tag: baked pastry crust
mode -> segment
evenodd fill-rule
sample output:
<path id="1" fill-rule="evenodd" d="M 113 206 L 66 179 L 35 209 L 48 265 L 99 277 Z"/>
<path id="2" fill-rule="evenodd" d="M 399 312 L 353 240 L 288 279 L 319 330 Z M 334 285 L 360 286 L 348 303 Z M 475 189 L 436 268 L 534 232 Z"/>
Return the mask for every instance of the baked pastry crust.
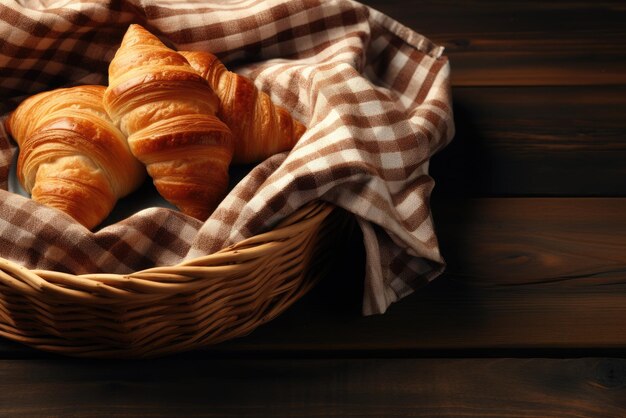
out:
<path id="1" fill-rule="evenodd" d="M 23 101 L 5 122 L 5 127 L 18 144 L 20 150 L 17 165 L 17 177 L 24 189 L 37 201 L 65 212 L 87 228 L 92 229 L 108 216 L 118 199 L 134 191 L 145 180 L 145 167 L 131 155 L 125 135 L 112 123 L 102 105 L 105 86 L 85 85 L 58 89 L 37 94 Z"/>
<path id="2" fill-rule="evenodd" d="M 202 77 L 206 79 L 220 99 L 220 105 L 216 115 L 229 126 L 235 138 L 235 147 L 233 161 L 237 163 L 249 163 L 258 162 L 276 153 L 291 150 L 298 140 L 306 130 L 305 126 L 291 116 L 290 112 L 283 107 L 275 104 L 265 92 L 259 90 L 250 79 L 228 70 L 216 56 L 208 52 L 196 51 L 181 51 L 180 53 Z"/>
<path id="3" fill-rule="evenodd" d="M 225 196 L 228 186 L 228 168 L 232 159 L 233 143 L 231 130 L 215 116 L 220 101 L 206 82 L 179 53 L 167 47 L 155 36 L 139 25 L 133 24 L 128 29 L 119 48 L 109 66 L 109 83 L 104 96 L 104 106 L 113 121 L 128 137 L 129 147 L 135 157 L 145 164 L 157 190 L 165 199 L 179 208 L 182 212 L 201 220 L 205 220 Z"/>

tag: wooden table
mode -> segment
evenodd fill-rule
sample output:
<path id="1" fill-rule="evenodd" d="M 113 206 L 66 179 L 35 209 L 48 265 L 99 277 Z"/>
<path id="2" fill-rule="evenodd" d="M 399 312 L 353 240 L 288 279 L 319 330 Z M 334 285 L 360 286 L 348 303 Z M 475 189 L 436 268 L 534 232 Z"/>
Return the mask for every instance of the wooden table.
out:
<path id="1" fill-rule="evenodd" d="M 92 361 L 68 359 L 38 352 L 7 341 L 0 341 L 0 417 L 218 416 L 223 415 L 297 417 L 319 416 L 528 417 L 626 417 L 626 6 L 623 1 L 510 2 L 443 0 L 432 1 L 368 0 L 369 4 L 445 46 L 451 63 L 457 134 L 452 144 L 432 160 L 432 173 L 437 182 L 432 204 L 442 249 L 449 266 L 446 274 L 415 294 L 392 306 L 384 316 L 360 316 L 364 253 L 357 235 L 345 244 L 348 253 L 314 291 L 278 319 L 249 336 L 208 350 L 148 361 Z"/>

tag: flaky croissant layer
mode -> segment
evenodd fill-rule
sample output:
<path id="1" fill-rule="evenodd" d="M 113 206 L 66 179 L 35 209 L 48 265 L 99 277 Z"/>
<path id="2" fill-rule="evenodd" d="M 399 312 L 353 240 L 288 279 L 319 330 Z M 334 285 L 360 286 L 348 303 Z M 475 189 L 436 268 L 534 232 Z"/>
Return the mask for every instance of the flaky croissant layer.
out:
<path id="1" fill-rule="evenodd" d="M 17 142 L 20 149 L 17 167 L 18 180 L 34 200 L 65 212 L 90 230 L 103 221 L 110 212 L 118 199 L 130 193 L 140 185 L 145 177 L 145 168 L 132 156 L 125 137 L 109 118 L 103 107 L 102 102 L 105 86 L 79 86 L 40 93 L 24 100 L 5 122 L 7 130 Z"/>
<path id="2" fill-rule="evenodd" d="M 182 51 L 180 52 L 196 71 L 206 79 L 221 100 L 217 115 L 233 132 L 235 146 L 233 162 L 246 163 L 258 162 L 274 154 L 292 149 L 306 129 L 304 125 L 292 117 L 286 109 L 273 103 L 267 94 L 257 89 L 253 82 L 248 78 L 227 70 L 216 56 L 207 52 L 195 51 Z"/>
<path id="3" fill-rule="evenodd" d="M 232 158 L 233 148 L 232 134 L 229 128 L 215 116 L 219 100 L 204 78 L 199 75 L 180 54 L 168 48 L 156 37 L 139 25 L 130 25 L 109 67 L 109 85 L 104 96 L 104 106 L 111 118 L 128 137 L 128 143 L 133 154 L 144 163 L 159 193 L 183 212 L 202 220 L 206 219 L 226 194 L 228 183 L 228 168 Z"/>

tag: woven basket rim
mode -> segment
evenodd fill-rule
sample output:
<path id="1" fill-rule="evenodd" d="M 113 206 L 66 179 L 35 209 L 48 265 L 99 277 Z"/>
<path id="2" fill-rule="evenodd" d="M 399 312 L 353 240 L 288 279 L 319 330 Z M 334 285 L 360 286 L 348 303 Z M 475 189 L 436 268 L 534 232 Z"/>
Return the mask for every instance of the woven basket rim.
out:
<path id="1" fill-rule="evenodd" d="M 253 257 L 256 250 L 261 246 L 271 246 L 273 242 L 279 241 L 295 232 L 304 230 L 315 224 L 317 216 L 326 217 L 335 207 L 328 202 L 314 201 L 295 211 L 280 222 L 272 229 L 244 239 L 234 244 L 225 247 L 211 254 L 200 256 L 169 266 L 155 266 L 129 273 L 94 273 L 74 274 L 45 269 L 30 269 L 0 256 L 0 282 L 3 277 L 3 271 L 10 271 L 16 274 L 23 274 L 26 280 L 32 279 L 32 287 L 38 287 L 42 291 L 49 291 L 48 285 L 58 282 L 80 286 L 94 286 L 94 290 L 99 287 L 115 281 L 146 280 L 146 276 L 158 277 L 160 275 L 173 276 L 179 273 L 190 273 L 195 268 L 200 269 L 217 265 L 230 264 L 234 265 L 238 262 Z M 182 282 L 168 282 L 174 286 L 172 290 Z M 43 278 L 50 278 L 49 282 Z"/>

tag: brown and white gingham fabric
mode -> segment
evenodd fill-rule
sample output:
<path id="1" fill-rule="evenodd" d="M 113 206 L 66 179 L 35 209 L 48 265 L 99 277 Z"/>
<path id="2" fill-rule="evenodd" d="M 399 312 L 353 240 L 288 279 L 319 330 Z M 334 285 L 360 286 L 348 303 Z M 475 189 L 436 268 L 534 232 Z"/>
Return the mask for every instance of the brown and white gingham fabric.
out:
<path id="1" fill-rule="evenodd" d="M 134 0 L 85 1 L 53 0 L 11 0 L 0 3 L 0 114 L 5 115 L 27 96 L 57 87 L 80 84 L 105 84 L 108 65 L 130 23 L 139 23 L 162 38 L 169 46 L 182 50 L 206 50 L 217 54 L 229 68 L 252 78 L 257 85 L 309 127 L 292 152 L 274 156 L 257 166 L 237 185 L 205 224 L 165 208 L 150 207 L 92 233 L 66 216 L 7 190 L 7 176 L 15 155 L 15 145 L 0 130 L 0 207 L 0 256 L 31 267 L 75 273 L 103 272 L 124 273 L 156 265 L 170 265 L 216 251 L 225 246 L 267 230 L 284 217 L 312 200 L 328 201 L 354 214 L 363 231 L 367 262 L 363 313 L 383 313 L 387 306 L 438 275 L 443 267 L 429 207 L 429 197 L 435 181 L 428 175 L 429 158 L 448 143 L 453 134 L 448 62 L 438 47 L 425 38 L 375 10 L 353 1 L 285 0 L 194 1 Z"/>

